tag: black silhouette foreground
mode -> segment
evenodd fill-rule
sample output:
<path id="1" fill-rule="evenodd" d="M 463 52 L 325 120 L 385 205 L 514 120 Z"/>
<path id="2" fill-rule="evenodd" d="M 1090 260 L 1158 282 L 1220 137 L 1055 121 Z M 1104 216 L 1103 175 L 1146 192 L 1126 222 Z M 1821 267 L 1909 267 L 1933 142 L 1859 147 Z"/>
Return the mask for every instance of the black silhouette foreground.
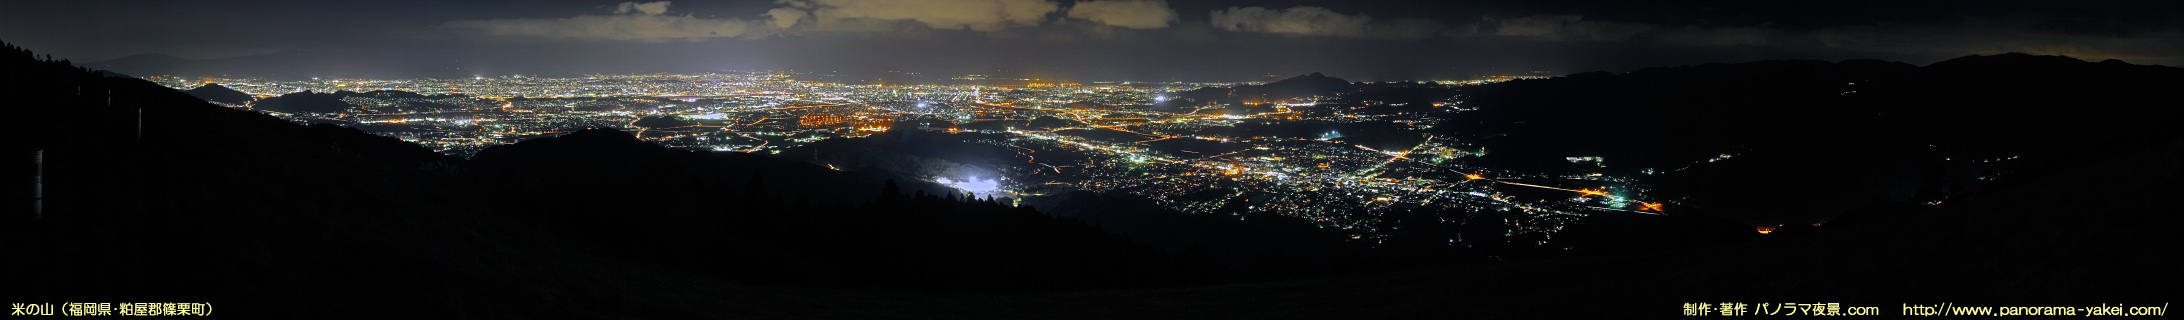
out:
<path id="1" fill-rule="evenodd" d="M 1856 224 L 1825 226 L 1740 241 L 1691 243 L 1594 255 L 1544 255 L 1504 262 L 1399 263 L 1425 250 L 1363 249 L 1326 254 L 1371 263 L 1253 278 L 1230 273 L 1281 267 L 1279 262 L 1240 269 L 1215 260 L 1220 253 L 1158 249 L 1085 223 L 960 195 L 938 186 L 890 181 L 753 155 L 694 153 L 651 146 L 616 130 L 593 130 L 488 149 L 469 160 L 446 157 L 406 142 L 331 125 L 297 125 L 250 111 L 220 107 L 143 80 L 109 77 L 9 46 L 0 59 L 15 121 L 7 125 L 11 177 L 40 177 L 42 198 L 19 197 L 12 213 L 3 225 L 8 302 L 211 302 L 222 316 L 296 317 L 405 316 L 487 318 L 1122 318 L 1670 317 L 1686 302 L 1836 303 L 1883 307 L 1922 303 L 2025 305 L 2160 304 L 2174 298 L 2177 242 L 2165 234 L 2178 224 L 2168 200 L 2178 193 L 2183 146 L 2173 136 L 2136 139 L 2082 158 L 2055 160 L 2046 173 L 1944 205 L 1884 211 Z M 10 183 L 9 195 L 29 195 L 30 183 Z M 1092 193 L 1063 203 L 1109 202 Z"/>

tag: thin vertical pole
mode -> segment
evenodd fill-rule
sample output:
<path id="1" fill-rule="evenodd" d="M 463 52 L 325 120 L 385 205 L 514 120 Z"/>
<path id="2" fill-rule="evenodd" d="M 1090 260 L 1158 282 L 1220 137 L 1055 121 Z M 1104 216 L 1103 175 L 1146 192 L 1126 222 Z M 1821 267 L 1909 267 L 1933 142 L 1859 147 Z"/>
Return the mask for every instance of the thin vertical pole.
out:
<path id="1" fill-rule="evenodd" d="M 34 165 L 34 171 L 32 191 L 33 201 L 32 206 L 33 216 L 33 220 L 37 220 L 42 219 L 42 206 L 43 163 L 42 159 L 43 153 L 43 149 L 36 149 L 34 153 L 33 161 Z"/>

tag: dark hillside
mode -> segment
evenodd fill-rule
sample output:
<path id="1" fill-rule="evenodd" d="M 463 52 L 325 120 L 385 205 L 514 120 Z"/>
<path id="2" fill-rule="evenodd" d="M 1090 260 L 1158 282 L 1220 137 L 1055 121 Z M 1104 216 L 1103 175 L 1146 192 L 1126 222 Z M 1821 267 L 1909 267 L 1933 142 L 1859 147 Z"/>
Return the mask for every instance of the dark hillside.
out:
<path id="1" fill-rule="evenodd" d="M 2184 86 L 2184 69 L 2111 62 L 2091 63 L 2065 57 L 2008 54 L 1959 58 L 1924 67 L 1877 61 L 1771 61 L 1646 69 L 1623 74 L 1589 73 L 1551 79 L 1514 81 L 1468 89 L 1465 105 L 1479 110 L 1459 113 L 1446 126 L 1464 139 L 1484 144 L 1490 154 L 1477 160 L 1481 166 L 1541 172 L 1572 171 L 1563 157 L 1604 156 L 1608 167 L 1590 170 L 1649 178 L 1688 212 L 1703 212 L 1761 225 L 1823 221 L 1857 207 L 1897 204 L 1928 204 L 1966 199 L 2001 186 L 2154 145 L 2184 133 L 2167 119 L 2184 118 L 2184 111 L 2166 104 L 2168 88 Z"/>
<path id="2" fill-rule="evenodd" d="M 183 91 L 191 95 L 208 101 L 236 105 L 248 104 L 257 98 L 247 94 L 218 84 L 208 83 L 199 87 Z"/>
<path id="3" fill-rule="evenodd" d="M 441 314 L 468 317 L 596 317 L 691 318 L 725 313 L 760 314 L 806 313 L 813 303 L 836 304 L 846 293 L 797 287 L 894 288 L 908 294 L 939 291 L 1013 292 L 1078 288 L 1110 288 L 1185 283 L 1201 269 L 1078 222 L 946 192 L 939 186 L 901 184 L 756 155 L 689 153 L 646 144 L 617 131 L 594 130 L 489 149 L 473 162 L 447 157 L 399 140 L 328 125 L 303 126 L 251 111 L 227 108 L 139 79 L 109 78 L 9 46 L 0 64 L 17 115 L 50 121 L 16 123 L 7 130 L 15 177 L 39 176 L 41 199 L 15 198 L 1 231 L 6 248 L 27 258 L 1 261 L 12 274 L 34 275 L 4 291 L 9 301 L 138 301 L 213 302 L 219 314 L 236 316 L 347 315 Z M 342 307 L 356 304 L 399 305 L 403 308 L 363 310 Z M 9 184 L 10 194 L 30 194 L 31 183 Z M 772 296 L 787 293 L 787 298 L 725 299 L 734 296 Z M 800 306 L 783 309 L 760 308 L 783 303 Z"/>
<path id="4" fill-rule="evenodd" d="M 1789 314 L 1783 303 L 1876 307 L 1881 318 L 1908 318 L 1904 306 L 1949 303 L 1959 306 L 2173 307 L 2180 264 L 2170 258 L 2184 253 L 2168 230 L 2180 221 L 2164 204 L 2142 199 L 2184 192 L 2173 181 L 2184 178 L 2175 163 L 2184 157 L 2184 140 L 2063 172 L 2058 176 L 1995 193 L 1996 197 L 1853 226 L 1823 225 L 1803 235 L 1647 253 L 1531 260 L 1413 269 L 1394 273 L 1183 288 L 1045 294 L 1008 300 L 1047 304 L 1029 311 L 978 313 L 990 317 L 1063 318 L 1272 318 L 1323 319 L 1410 318 L 1462 315 L 1467 318 L 1685 318 L 1683 304 L 1737 302 L 1747 304 L 1746 316 L 1767 316 L 1761 302 L 1778 317 Z"/>
<path id="5" fill-rule="evenodd" d="M 302 91 L 259 100 L 250 105 L 257 110 L 290 113 L 345 113 L 357 108 L 356 105 L 340 100 L 344 95 L 351 93 L 346 91 L 335 93 L 319 93 L 308 91 Z"/>

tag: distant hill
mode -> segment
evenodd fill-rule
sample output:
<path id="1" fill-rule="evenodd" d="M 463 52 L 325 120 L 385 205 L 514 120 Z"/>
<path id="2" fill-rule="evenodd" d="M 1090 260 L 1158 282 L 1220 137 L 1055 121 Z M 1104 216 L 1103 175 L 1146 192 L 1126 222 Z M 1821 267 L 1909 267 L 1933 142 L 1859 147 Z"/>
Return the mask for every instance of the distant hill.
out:
<path id="1" fill-rule="evenodd" d="M 994 145 L 965 142 L 970 137 L 1000 137 L 991 135 L 972 133 L 952 134 L 928 132 L 915 127 L 919 121 L 899 121 L 894 123 L 895 128 L 883 133 L 860 138 L 838 138 L 815 142 L 783 151 L 781 157 L 838 167 L 844 170 L 885 172 L 914 180 L 928 180 L 940 178 L 964 179 L 972 176 L 994 178 L 998 168 L 1026 163 L 1026 161 L 1012 161 L 1017 154 Z M 1045 120 L 1070 122 L 1051 118 L 1041 118 Z"/>
<path id="2" fill-rule="evenodd" d="M 1315 72 L 1260 85 L 1245 85 L 1233 87 L 1209 87 L 1178 93 L 1178 97 L 1162 103 L 1163 107 L 1171 108 L 1189 105 L 1200 105 L 1210 103 L 1225 103 L 1235 105 L 1252 105 L 1310 96 L 1332 96 L 1353 91 L 1357 86 L 1341 78 L 1331 77 Z"/>
<path id="3" fill-rule="evenodd" d="M 199 87 L 183 91 L 183 92 L 207 101 L 236 105 L 240 105 L 247 104 L 255 100 L 255 97 L 243 92 L 237 91 L 215 83 L 208 83 Z"/>
<path id="4" fill-rule="evenodd" d="M 412 92 L 397 90 L 374 90 L 362 93 L 363 95 L 374 96 L 381 98 L 398 99 L 438 99 L 456 97 L 463 97 L 463 94 L 446 94 L 426 95 Z"/>
<path id="5" fill-rule="evenodd" d="M 2166 124 L 2184 111 L 2158 103 L 2175 87 L 2184 86 L 2184 69 L 2111 62 L 2092 63 L 2066 57 L 2007 54 L 1957 58 L 1923 67 L 1883 61 L 1771 61 L 1644 69 L 1623 74 L 1587 73 L 1542 80 L 1520 80 L 1465 89 L 1465 107 L 1477 107 L 1439 126 L 1453 136 L 1481 144 L 1490 152 L 1473 163 L 1532 172 L 1603 172 L 1652 177 L 1658 184 L 1655 193 L 1696 206 L 1681 212 L 1704 212 L 1762 224 L 1822 221 L 1850 210 L 1882 203 L 1931 203 L 1967 199 L 2004 184 L 2126 153 L 2184 134 L 2184 127 Z M 1561 159 L 1573 156 L 1605 156 L 1607 168 L 1584 169 Z M 1798 199 L 1799 205 L 1784 207 L 1788 199 Z"/>
<path id="6" fill-rule="evenodd" d="M 696 122 L 678 117 L 668 116 L 648 116 L 632 122 L 632 125 L 640 127 L 651 128 L 670 128 L 690 126 L 698 124 Z"/>
<path id="7" fill-rule="evenodd" d="M 110 60 L 79 63 L 84 67 L 136 75 L 151 76 L 158 75 L 192 77 L 250 77 L 286 80 L 300 80 L 315 77 L 358 78 L 417 78 L 422 77 L 449 78 L 474 76 L 475 72 L 464 68 L 463 64 L 451 59 L 421 59 L 393 55 L 340 51 L 287 51 L 282 52 L 209 59 L 188 59 L 155 53 L 139 54 Z"/>
<path id="8" fill-rule="evenodd" d="M 1349 81 L 1339 78 L 1327 76 L 1316 72 L 1256 86 L 1247 86 L 1234 88 L 1232 95 L 1250 99 L 1254 98 L 1273 101 L 1312 96 L 1329 96 L 1350 91 L 1356 87 Z"/>
<path id="9" fill-rule="evenodd" d="M 181 58 L 163 54 L 150 53 L 127 56 L 110 60 L 85 63 L 86 67 L 102 70 L 116 71 L 152 75 L 178 74 L 178 70 L 191 63 L 191 60 Z"/>
<path id="10" fill-rule="evenodd" d="M 345 91 L 334 93 L 318 93 L 310 91 L 303 91 L 259 100 L 250 105 L 253 109 L 289 113 L 339 113 L 348 112 L 359 107 L 353 104 L 339 100 L 344 96 L 354 93 Z"/>

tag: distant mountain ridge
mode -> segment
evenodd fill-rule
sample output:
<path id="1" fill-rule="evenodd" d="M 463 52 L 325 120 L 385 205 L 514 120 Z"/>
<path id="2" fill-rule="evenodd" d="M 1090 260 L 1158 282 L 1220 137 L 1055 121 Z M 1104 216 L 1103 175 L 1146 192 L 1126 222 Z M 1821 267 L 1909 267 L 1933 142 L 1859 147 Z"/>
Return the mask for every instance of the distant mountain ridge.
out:
<path id="1" fill-rule="evenodd" d="M 2095 63 L 2059 56 L 2003 54 L 1967 56 L 1923 66 L 1871 60 L 1821 61 L 1767 61 L 1644 69 L 1621 74 L 1594 72 L 1547 79 L 1514 81 L 1466 89 L 1464 107 L 1476 107 L 1439 126 L 1460 139 L 1481 142 L 1491 153 L 1474 161 L 1484 166 L 1534 172 L 1565 172 L 1579 169 L 1562 158 L 1574 156 L 1606 156 L 1609 167 L 1590 170 L 1636 176 L 1660 175 L 1659 191 L 1689 197 L 1706 211 L 1757 221 L 1806 222 L 1876 202 L 1925 203 L 1972 197 L 2018 175 L 2087 163 L 2161 142 L 2184 133 L 2166 119 L 2184 118 L 2183 110 L 2160 103 L 2173 88 L 2184 87 L 2184 69 L 2107 61 Z M 1787 211 L 1771 200 L 1788 194 L 1839 200 Z M 1785 171 L 1813 179 L 1786 180 Z M 1707 162 L 1726 153 L 1735 158 Z"/>
<path id="2" fill-rule="evenodd" d="M 188 94 L 209 101 L 223 103 L 233 105 L 240 105 L 247 104 L 255 100 L 255 97 L 246 93 L 228 88 L 215 83 L 207 83 L 202 86 L 183 91 Z"/>
<path id="3" fill-rule="evenodd" d="M 344 113 L 350 111 L 360 106 L 340 100 L 346 94 L 326 93 L 318 93 L 307 90 L 264 99 L 250 105 L 257 110 L 290 113 Z"/>
<path id="4" fill-rule="evenodd" d="M 354 111 L 361 106 L 341 100 L 345 98 L 355 97 L 396 100 L 424 100 L 463 97 L 459 94 L 425 95 L 417 93 L 397 90 L 376 90 L 365 92 L 356 92 L 343 90 L 330 93 L 321 93 L 307 90 L 254 101 L 250 106 L 256 110 L 290 113 L 340 113 Z M 407 109 L 441 109 L 458 108 L 450 105 L 417 101 L 410 101 L 401 104 Z"/>
<path id="5" fill-rule="evenodd" d="M 325 51 L 286 51 L 233 57 L 202 59 L 189 59 L 154 53 L 141 54 L 108 60 L 80 63 L 85 67 L 143 76 L 157 76 L 255 78 L 299 80 L 315 77 L 350 78 L 445 78 L 468 77 L 476 75 L 455 61 L 443 59 L 403 59 L 399 57 L 351 52 Z"/>
<path id="6" fill-rule="evenodd" d="M 1340 78 L 1326 76 L 1318 72 L 1314 72 L 1260 85 L 1244 85 L 1233 87 L 1209 87 L 1178 93 L 1177 100 L 1195 104 L 1213 103 L 1244 104 L 1256 104 L 1302 97 L 1317 96 L 1330 96 L 1351 91 L 1357 88 L 1350 82 Z"/>

